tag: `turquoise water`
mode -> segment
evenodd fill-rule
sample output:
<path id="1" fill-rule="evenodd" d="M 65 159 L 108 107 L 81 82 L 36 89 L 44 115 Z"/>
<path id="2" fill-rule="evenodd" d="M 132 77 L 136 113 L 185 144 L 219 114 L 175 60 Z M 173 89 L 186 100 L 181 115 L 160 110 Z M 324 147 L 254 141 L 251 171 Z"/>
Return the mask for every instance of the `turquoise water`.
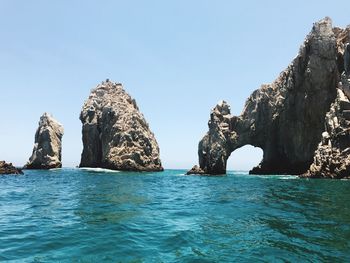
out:
<path id="1" fill-rule="evenodd" d="M 26 171 L 24 176 L 0 176 L 0 261 L 27 262 L 243 262 L 318 262 L 350 262 L 350 181 L 320 180 L 308 180 L 285 176 L 251 176 L 241 172 L 231 172 L 225 177 L 183 176 L 184 170 L 169 170 L 159 173 L 109 173 L 86 171 L 75 169 L 64 169 L 51 171 Z"/>

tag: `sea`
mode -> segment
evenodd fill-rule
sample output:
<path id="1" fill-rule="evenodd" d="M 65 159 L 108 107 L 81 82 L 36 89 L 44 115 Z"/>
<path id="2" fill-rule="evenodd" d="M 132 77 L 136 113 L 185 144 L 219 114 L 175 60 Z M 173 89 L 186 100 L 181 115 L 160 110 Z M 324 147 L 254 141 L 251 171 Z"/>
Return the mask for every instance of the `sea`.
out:
<path id="1" fill-rule="evenodd" d="M 240 171 L 229 171 L 226 176 L 185 176 L 185 170 L 169 170 L 153 173 L 121 172 L 102 169 L 77 169 L 65 168 L 46 171 L 38 170 L 26 170 L 24 175 L 0 175 L 0 262 L 7 262 L 350 262 L 350 180 L 303 179 L 293 176 L 259 176 Z"/>

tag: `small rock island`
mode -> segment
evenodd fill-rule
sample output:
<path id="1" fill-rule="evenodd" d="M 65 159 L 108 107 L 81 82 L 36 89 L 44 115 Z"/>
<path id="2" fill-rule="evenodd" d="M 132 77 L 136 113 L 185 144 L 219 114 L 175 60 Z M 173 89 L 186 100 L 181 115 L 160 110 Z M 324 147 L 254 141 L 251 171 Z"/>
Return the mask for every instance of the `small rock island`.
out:
<path id="1" fill-rule="evenodd" d="M 35 134 L 35 142 L 32 154 L 27 164 L 22 168 L 27 169 L 45 169 L 60 168 L 62 167 L 61 156 L 62 142 L 62 138 L 64 131 L 63 126 L 55 120 L 52 116 L 47 113 L 45 113 L 40 117 L 39 126 Z"/>
<path id="2" fill-rule="evenodd" d="M 245 145 L 250 145 L 261 148 L 263 152 L 263 159 L 259 165 L 251 170 L 250 174 L 288 174 L 301 175 L 305 177 L 318 177 L 341 178 L 349 176 L 350 168 L 350 161 L 348 157 L 350 152 L 350 106 L 349 102 L 350 94 L 349 86 L 350 56 L 350 48 L 347 44 L 350 40 L 350 28 L 342 29 L 337 27 L 333 28 L 331 19 L 327 17 L 314 24 L 310 33 L 306 38 L 296 57 L 272 84 L 263 85 L 260 89 L 254 91 L 246 101 L 242 114 L 238 116 L 231 115 L 230 108 L 226 101 L 222 101 L 211 111 L 209 123 L 209 130 L 198 145 L 199 165 L 191 169 L 187 174 L 225 174 L 227 160 L 232 152 Z"/>
<path id="3" fill-rule="evenodd" d="M 23 174 L 22 170 L 17 168 L 12 165 L 12 163 L 7 163 L 4 161 L 0 161 L 0 175 L 9 174 Z"/>
<path id="4" fill-rule="evenodd" d="M 154 135 L 151 131 L 148 124 L 139 109 L 135 101 L 123 88 L 122 84 L 113 82 L 107 79 L 90 92 L 91 94 L 84 104 L 80 115 L 80 119 L 82 123 L 82 129 L 83 151 L 81 157 L 80 167 L 97 167 L 117 170 L 132 171 L 163 171 L 159 151 L 159 147 Z"/>

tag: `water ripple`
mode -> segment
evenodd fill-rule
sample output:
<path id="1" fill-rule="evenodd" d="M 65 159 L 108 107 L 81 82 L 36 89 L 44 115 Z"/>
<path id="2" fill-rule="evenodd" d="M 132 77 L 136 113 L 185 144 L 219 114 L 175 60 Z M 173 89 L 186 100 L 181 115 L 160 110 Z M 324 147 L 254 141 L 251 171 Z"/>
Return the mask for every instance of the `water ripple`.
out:
<path id="1" fill-rule="evenodd" d="M 225 177 L 182 176 L 185 172 L 181 170 L 170 170 L 160 173 L 113 173 L 95 170 L 61 169 L 50 171 L 27 171 L 25 176 L 0 176 L 0 261 L 19 262 L 197 262 L 300 262 L 313 262 L 317 261 L 336 262 L 350 261 L 350 181 L 312 180 L 303 180 L 287 176 L 254 176 L 239 172 L 231 172 Z"/>

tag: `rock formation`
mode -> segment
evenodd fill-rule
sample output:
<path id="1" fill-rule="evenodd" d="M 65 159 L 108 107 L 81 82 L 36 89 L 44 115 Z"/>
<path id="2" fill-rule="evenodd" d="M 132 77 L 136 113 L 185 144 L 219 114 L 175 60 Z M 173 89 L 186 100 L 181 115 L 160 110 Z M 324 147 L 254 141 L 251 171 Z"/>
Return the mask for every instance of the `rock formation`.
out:
<path id="1" fill-rule="evenodd" d="M 338 33 L 341 37 L 338 43 L 340 58 L 343 56 L 344 69 L 337 90 L 337 97 L 330 110 L 326 115 L 324 124 L 325 128 L 324 132 L 322 134 L 322 139 L 315 153 L 314 160 L 308 171 L 300 177 L 321 178 L 335 178 L 339 179 L 344 178 L 350 178 L 350 96 L 350 28 L 343 30 L 338 30 Z"/>
<path id="2" fill-rule="evenodd" d="M 259 89 L 253 92 L 246 102 L 242 114 L 238 116 L 231 116 L 229 105 L 225 102 L 220 102 L 211 112 L 208 132 L 199 143 L 198 151 L 200 168 L 207 174 L 221 174 L 226 173 L 226 163 L 228 158 L 233 151 L 247 144 L 263 149 L 263 159 L 258 167 L 253 168 L 249 173 L 258 174 L 301 174 L 306 172 L 313 160 L 315 150 L 321 140 L 324 129 L 324 118 L 337 96 L 337 90 L 340 73 L 344 68 L 343 57 L 344 43 L 348 35 L 348 29 L 332 28 L 332 22 L 328 17 L 315 24 L 301 47 L 297 56 L 272 84 L 264 85 Z"/>
<path id="3" fill-rule="evenodd" d="M 337 89 L 338 95 L 330 110 L 326 115 L 325 130 L 322 134 L 322 139 L 315 153 L 314 160 L 307 173 L 301 176 L 303 177 L 320 178 L 350 178 L 350 102 L 348 98 L 341 89 Z"/>
<path id="4" fill-rule="evenodd" d="M 348 43 L 347 43 L 345 48 L 344 51 L 344 67 L 345 75 L 349 75 L 350 73 L 350 44 Z"/>
<path id="5" fill-rule="evenodd" d="M 186 175 L 197 174 L 205 174 L 205 171 L 201 169 L 198 165 L 195 165 L 192 169 L 187 172 Z"/>
<path id="6" fill-rule="evenodd" d="M 53 117 L 46 113 L 45 113 L 40 117 L 39 126 L 35 135 L 35 142 L 33 151 L 28 163 L 24 167 L 24 169 L 45 169 L 58 168 L 62 167 L 61 158 L 61 142 L 64 130 L 62 125 L 56 121 Z"/>
<path id="7" fill-rule="evenodd" d="M 140 111 L 135 101 L 126 93 L 121 84 L 115 83 L 107 80 L 96 87 L 91 93 L 88 99 L 84 104 L 80 115 L 80 119 L 82 123 L 83 145 L 80 167 L 99 167 L 118 170 L 141 171 L 163 171 L 159 155 L 159 148 L 154 135 L 151 131 L 143 115 Z"/>
<path id="8" fill-rule="evenodd" d="M 12 163 L 7 163 L 4 161 L 0 161 L 0 175 L 5 174 L 23 174 L 22 170 L 17 168 L 12 165 Z"/>

